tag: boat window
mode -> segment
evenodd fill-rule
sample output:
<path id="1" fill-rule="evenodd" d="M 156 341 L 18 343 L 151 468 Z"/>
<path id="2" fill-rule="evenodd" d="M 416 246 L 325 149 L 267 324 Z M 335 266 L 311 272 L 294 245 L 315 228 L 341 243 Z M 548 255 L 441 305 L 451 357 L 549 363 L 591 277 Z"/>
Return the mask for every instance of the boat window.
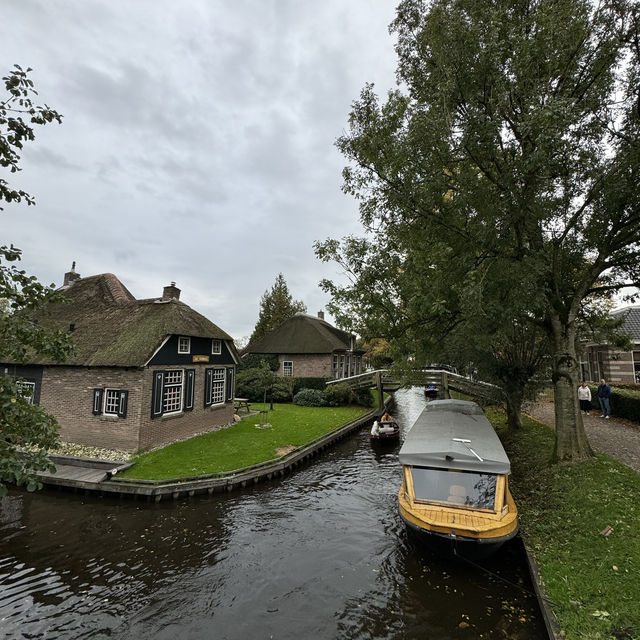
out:
<path id="1" fill-rule="evenodd" d="M 440 502 L 480 509 L 494 510 L 497 479 L 496 474 L 487 474 L 446 470 L 418 467 L 412 467 L 412 475 L 416 501 Z"/>

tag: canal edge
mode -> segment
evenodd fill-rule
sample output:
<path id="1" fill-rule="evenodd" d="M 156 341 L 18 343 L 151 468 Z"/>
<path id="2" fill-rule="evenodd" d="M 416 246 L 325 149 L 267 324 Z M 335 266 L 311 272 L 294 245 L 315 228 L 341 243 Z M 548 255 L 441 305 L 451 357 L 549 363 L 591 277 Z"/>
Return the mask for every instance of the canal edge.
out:
<path id="1" fill-rule="evenodd" d="M 224 473 L 164 481 L 132 481 L 115 476 L 107 480 L 96 482 L 59 478 L 54 476 L 37 474 L 38 481 L 51 488 L 104 495 L 122 498 L 141 498 L 157 502 L 167 498 L 176 499 L 236 490 L 285 476 L 335 443 L 341 440 L 382 414 L 385 409 L 391 407 L 395 401 L 390 395 L 385 401 L 383 409 L 375 408 L 357 419 L 345 424 L 280 458 Z M 112 468 L 118 463 L 106 463 Z M 103 461 L 90 461 L 94 463 Z"/>
<path id="2" fill-rule="evenodd" d="M 528 548 L 521 533 L 519 537 L 522 543 L 529 571 L 531 581 L 534 591 L 545 626 L 549 640 L 565 640 L 550 603 L 544 592 L 544 586 L 540 577 L 539 566 L 535 558 Z"/>

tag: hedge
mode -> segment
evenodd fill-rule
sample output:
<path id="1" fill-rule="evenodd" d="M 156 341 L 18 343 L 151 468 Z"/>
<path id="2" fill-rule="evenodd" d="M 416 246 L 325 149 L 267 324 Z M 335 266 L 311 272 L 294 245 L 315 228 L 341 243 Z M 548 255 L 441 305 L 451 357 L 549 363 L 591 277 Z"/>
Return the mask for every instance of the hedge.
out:
<path id="1" fill-rule="evenodd" d="M 610 402 L 612 415 L 618 417 L 636 422 L 640 422 L 640 392 L 636 390 L 620 388 L 616 387 L 611 389 L 611 395 Z M 590 387 L 592 398 L 592 408 L 599 411 L 600 407 L 597 395 L 597 387 Z"/>

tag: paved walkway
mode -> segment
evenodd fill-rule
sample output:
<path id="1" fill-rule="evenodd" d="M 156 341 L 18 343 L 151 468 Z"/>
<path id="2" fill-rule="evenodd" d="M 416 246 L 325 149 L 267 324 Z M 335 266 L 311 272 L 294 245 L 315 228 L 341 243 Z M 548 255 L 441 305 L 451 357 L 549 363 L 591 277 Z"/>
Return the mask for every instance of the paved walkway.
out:
<path id="1" fill-rule="evenodd" d="M 613 417 L 609 419 L 600 418 L 600 410 L 593 410 L 589 416 L 583 415 L 585 430 L 590 443 L 593 448 L 618 460 L 640 473 L 640 425 Z M 541 401 L 526 408 L 524 412 L 541 421 L 553 427 L 555 422 L 553 401 Z"/>

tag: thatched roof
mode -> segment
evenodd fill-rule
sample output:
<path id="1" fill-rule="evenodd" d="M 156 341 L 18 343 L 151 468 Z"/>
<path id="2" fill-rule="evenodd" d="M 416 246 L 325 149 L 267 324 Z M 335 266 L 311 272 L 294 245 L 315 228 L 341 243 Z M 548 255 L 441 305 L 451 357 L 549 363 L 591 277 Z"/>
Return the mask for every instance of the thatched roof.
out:
<path id="1" fill-rule="evenodd" d="M 67 364 L 86 366 L 143 366 L 151 357 L 167 336 L 174 334 L 232 341 L 229 335 L 209 320 L 180 301 L 155 299 L 137 300 L 113 274 L 102 274 L 76 280 L 62 289 L 67 302 L 49 306 L 50 314 L 39 321 L 42 325 L 70 331 L 75 347 L 75 353 L 68 359 Z M 50 361 L 36 360 L 44 364 Z"/>
<path id="2" fill-rule="evenodd" d="M 276 354 L 322 354 L 349 349 L 352 335 L 334 327 L 322 319 L 302 313 L 298 313 L 259 340 L 247 346 L 245 353 Z"/>

